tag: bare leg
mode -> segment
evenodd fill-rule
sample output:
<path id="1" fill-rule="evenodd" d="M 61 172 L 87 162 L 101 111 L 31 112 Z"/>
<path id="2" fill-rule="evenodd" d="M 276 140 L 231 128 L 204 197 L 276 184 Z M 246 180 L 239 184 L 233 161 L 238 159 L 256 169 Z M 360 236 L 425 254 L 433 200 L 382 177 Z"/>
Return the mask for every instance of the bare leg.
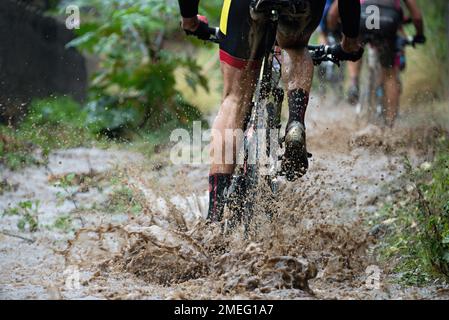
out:
<path id="1" fill-rule="evenodd" d="M 360 92 L 359 87 L 359 83 L 360 75 L 362 64 L 362 60 L 360 60 L 356 62 L 348 62 L 348 71 L 350 79 L 350 86 L 347 94 L 348 98 L 348 102 L 352 105 L 356 105 L 359 101 Z"/>
<path id="2" fill-rule="evenodd" d="M 224 82 L 223 98 L 221 106 L 212 128 L 211 157 L 212 155 L 210 174 L 224 173 L 225 174 L 232 174 L 235 168 L 235 163 L 226 163 L 225 154 L 225 150 L 233 150 L 233 159 L 235 159 L 236 147 L 234 140 L 225 139 L 227 130 L 243 129 L 245 117 L 249 111 L 250 104 L 255 87 L 256 79 L 259 72 L 250 66 L 242 70 L 235 68 L 222 62 L 221 66 Z M 221 151 L 221 155 L 216 153 Z"/>
<path id="3" fill-rule="evenodd" d="M 309 38 L 300 38 L 293 42 L 289 39 L 278 35 L 278 41 L 280 46 L 284 48 L 283 65 L 283 75 L 288 98 L 289 112 L 289 118 L 286 130 L 284 159 L 282 165 L 282 170 L 285 172 L 287 180 L 294 181 L 306 173 L 308 166 L 308 155 L 306 147 L 305 120 L 305 115 L 309 100 L 309 93 L 312 85 L 314 65 L 311 57 L 306 45 L 307 45 Z"/>
<path id="4" fill-rule="evenodd" d="M 396 118 L 398 114 L 399 108 L 400 89 L 400 85 L 398 77 L 398 68 L 395 67 L 391 68 L 383 68 L 383 79 L 385 96 L 384 106 L 385 104 L 385 118 L 387 126 L 393 127 Z"/>
<path id="5" fill-rule="evenodd" d="M 314 67 L 313 62 L 307 47 L 312 34 L 318 26 L 322 17 L 326 2 L 325 0 L 315 0 L 310 2 L 310 7 L 312 14 L 307 22 L 299 20 L 296 28 L 291 22 L 281 20 L 278 27 L 277 40 L 280 47 L 285 50 L 283 64 L 283 73 L 285 86 L 289 93 L 295 90 L 300 90 L 304 92 L 308 95 L 312 84 Z M 289 109 L 293 108 L 289 100 Z M 307 102 L 305 102 L 303 108 L 307 107 Z"/>
<path id="6" fill-rule="evenodd" d="M 360 60 L 356 62 L 347 62 L 348 66 L 348 73 L 351 81 L 351 85 L 356 86 L 360 85 L 359 84 L 360 72 L 361 72 L 362 64 L 362 60 Z"/>
<path id="7" fill-rule="evenodd" d="M 243 70 L 235 68 L 222 62 L 221 68 L 224 81 L 224 87 L 223 98 L 221 106 L 212 128 L 211 155 L 211 163 L 209 179 L 209 206 L 208 219 L 211 221 L 221 221 L 225 202 L 225 191 L 231 182 L 231 176 L 235 168 L 238 139 L 234 139 L 234 134 L 235 130 L 242 130 L 244 126 L 246 117 L 249 112 L 250 104 L 255 86 L 255 80 L 259 70 L 252 68 L 251 63 Z"/>
<path id="8" fill-rule="evenodd" d="M 309 52 L 305 46 L 302 46 L 298 48 L 285 49 L 283 59 L 283 73 L 285 85 L 287 90 L 290 91 L 297 89 L 301 89 L 309 93 L 311 88 L 313 77 L 313 71 L 314 67 L 312 59 Z"/>

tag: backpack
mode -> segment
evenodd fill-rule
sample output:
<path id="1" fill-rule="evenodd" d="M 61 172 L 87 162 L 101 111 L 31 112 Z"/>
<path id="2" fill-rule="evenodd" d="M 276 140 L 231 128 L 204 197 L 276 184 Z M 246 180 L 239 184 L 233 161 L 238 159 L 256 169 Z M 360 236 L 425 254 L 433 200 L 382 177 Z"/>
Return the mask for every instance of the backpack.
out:
<path id="1" fill-rule="evenodd" d="M 361 34 L 364 36 L 372 36 L 380 38 L 391 38 L 395 37 L 403 21 L 403 14 L 400 0 L 361 0 Z M 380 9 L 379 29 L 373 28 L 371 24 L 372 20 L 372 11 L 367 9 L 372 5 L 376 6 Z"/>

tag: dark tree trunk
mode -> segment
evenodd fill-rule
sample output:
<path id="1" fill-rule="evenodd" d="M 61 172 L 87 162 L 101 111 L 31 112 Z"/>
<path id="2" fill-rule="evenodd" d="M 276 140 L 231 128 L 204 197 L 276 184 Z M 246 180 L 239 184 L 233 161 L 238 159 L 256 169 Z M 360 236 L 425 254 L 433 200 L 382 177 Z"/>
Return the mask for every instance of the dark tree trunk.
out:
<path id="1" fill-rule="evenodd" d="M 55 19 L 44 15 L 41 7 L 36 6 L 34 1 L 0 0 L 0 122 L 15 122 L 20 119 L 26 110 L 26 105 L 35 98 L 43 98 L 53 95 L 58 96 L 69 95 L 79 101 L 83 101 L 86 97 L 87 79 L 85 60 L 74 48 L 68 49 L 64 46 L 75 37 L 73 32 L 67 29 L 64 24 L 59 22 Z"/>

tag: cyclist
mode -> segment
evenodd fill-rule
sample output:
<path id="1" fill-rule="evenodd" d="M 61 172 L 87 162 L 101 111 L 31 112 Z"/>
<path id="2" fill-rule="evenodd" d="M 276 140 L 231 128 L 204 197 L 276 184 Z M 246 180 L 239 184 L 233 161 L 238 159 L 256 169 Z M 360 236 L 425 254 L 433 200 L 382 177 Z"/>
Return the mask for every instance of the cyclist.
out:
<path id="1" fill-rule="evenodd" d="M 234 139 L 224 139 L 227 130 L 243 130 L 246 118 L 250 111 L 252 98 L 259 73 L 264 49 L 260 42 L 263 36 L 263 23 L 251 18 L 251 1 L 267 1 L 265 0 L 224 0 L 220 25 L 220 58 L 224 84 L 222 103 L 213 125 L 211 147 L 212 160 L 209 178 L 209 191 L 210 195 L 208 221 L 221 221 L 225 202 L 225 190 L 229 187 L 236 164 L 227 164 L 221 150 L 233 150 L 234 160 L 237 148 Z M 290 0 L 299 9 L 286 16 L 280 16 L 276 43 L 283 49 L 283 74 L 288 97 L 289 117 L 286 129 L 284 170 L 295 174 L 297 178 L 301 177 L 308 168 L 304 119 L 309 98 L 313 74 L 313 62 L 307 47 L 311 35 L 320 23 L 326 0 Z M 336 54 L 338 59 L 355 61 L 361 58 L 363 50 L 358 41 L 359 32 L 360 0 L 341 0 L 340 11 L 344 36 L 341 43 L 336 48 Z M 205 18 L 198 15 L 199 0 L 178 0 L 182 17 L 182 28 L 189 34 L 205 40 L 209 39 L 208 24 Z"/>
<path id="2" fill-rule="evenodd" d="M 416 0 L 387 0 L 361 0 L 362 7 L 361 32 L 362 42 L 368 39 L 371 43 L 379 52 L 380 62 L 382 69 L 382 76 L 381 80 L 384 88 L 384 112 L 386 125 L 389 127 L 393 126 L 399 110 L 399 104 L 401 88 L 399 80 L 399 74 L 401 67 L 401 61 L 397 47 L 397 38 L 402 29 L 403 16 L 403 12 L 401 4 L 404 3 L 409 11 L 416 30 L 416 34 L 413 40 L 413 44 L 421 43 L 425 43 L 426 39 L 424 35 L 424 26 L 422 14 L 417 4 Z M 351 79 L 351 87 L 348 93 L 348 98 L 350 103 L 355 104 L 358 102 L 359 94 L 359 77 L 361 69 L 361 61 L 353 63 L 348 63 L 348 72 Z M 380 29 L 373 29 L 367 28 L 366 20 L 368 16 L 366 9 L 372 5 L 378 6 L 380 10 Z M 335 25 L 338 18 L 338 8 L 332 7 L 329 14 L 331 22 L 330 25 Z"/>

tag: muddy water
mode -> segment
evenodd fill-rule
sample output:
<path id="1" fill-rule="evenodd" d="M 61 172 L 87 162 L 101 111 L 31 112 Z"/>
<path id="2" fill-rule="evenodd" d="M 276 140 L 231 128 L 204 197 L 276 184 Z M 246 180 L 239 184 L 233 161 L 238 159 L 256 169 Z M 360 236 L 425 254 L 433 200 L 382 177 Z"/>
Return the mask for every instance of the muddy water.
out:
<path id="1" fill-rule="evenodd" d="M 377 262 L 372 249 L 378 240 L 371 235 L 368 222 L 385 201 L 394 199 L 395 194 L 405 187 L 400 177 L 403 173 L 402 158 L 405 153 L 417 164 L 429 156 L 418 149 L 412 134 L 417 129 L 405 121 L 393 132 L 380 131 L 374 127 L 360 128 L 349 106 L 322 107 L 313 98 L 308 120 L 309 148 L 313 155 L 310 172 L 297 184 L 284 184 L 278 202 L 270 204 L 276 210 L 271 222 L 262 211 L 255 218 L 250 236 L 245 238 L 241 229 L 222 235 L 220 226 L 206 224 L 204 220 L 207 209 L 207 166 L 171 166 L 163 152 L 149 162 L 138 155 L 121 151 L 88 149 L 65 150 L 52 154 L 48 168 L 29 168 L 17 173 L 2 171 L 2 179 L 15 187 L 0 196 L 0 211 L 26 200 L 41 200 L 37 215 L 42 226 L 36 233 L 22 232 L 17 228 L 17 216 L 2 217 L 0 223 L 0 298 L 109 299 L 247 298 L 294 299 L 360 299 L 445 298 L 445 287 L 405 288 L 391 283 L 396 275 L 387 273 L 387 267 Z M 119 184 L 130 189 L 142 209 L 138 212 L 108 212 L 104 206 L 116 186 L 112 181 L 119 179 Z M 79 189 L 80 185 L 63 188 L 53 182 L 68 173 L 87 174 L 99 178 L 95 184 Z M 62 215 L 73 215 L 73 230 L 60 230 L 49 226 Z M 72 197 L 60 197 L 69 191 Z M 421 137 L 433 134 L 424 132 Z"/>

